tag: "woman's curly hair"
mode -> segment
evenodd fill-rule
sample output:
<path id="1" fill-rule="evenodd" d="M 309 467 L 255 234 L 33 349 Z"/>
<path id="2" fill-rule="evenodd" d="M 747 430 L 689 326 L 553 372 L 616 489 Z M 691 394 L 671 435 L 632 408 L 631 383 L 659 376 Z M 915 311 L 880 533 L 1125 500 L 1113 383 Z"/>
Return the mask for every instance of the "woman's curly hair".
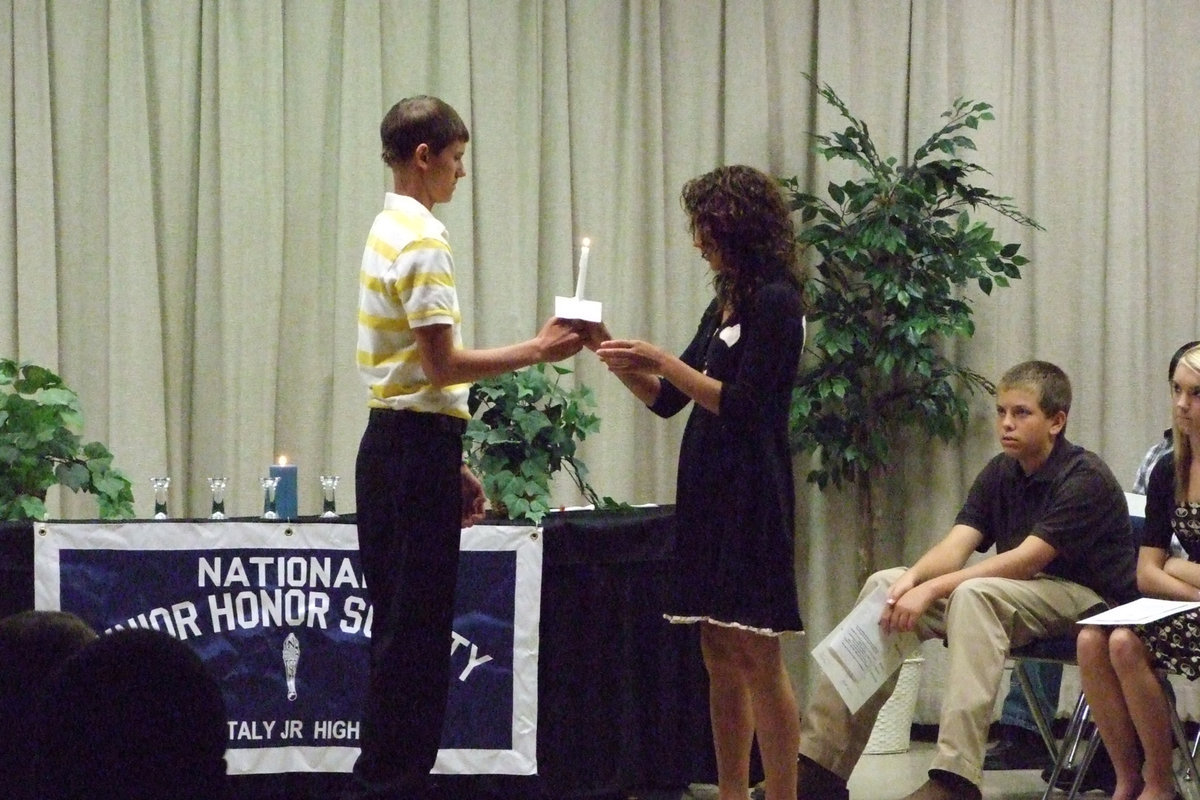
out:
<path id="1" fill-rule="evenodd" d="M 792 217 L 776 181 L 760 171 L 748 166 L 735 165 L 720 167 L 687 182 L 682 189 L 681 202 L 689 217 L 691 229 L 705 246 L 719 250 L 723 267 L 713 278 L 718 301 L 735 313 L 741 312 L 750 295 L 760 286 L 771 281 L 784 279 L 801 288 L 801 279 Z"/>

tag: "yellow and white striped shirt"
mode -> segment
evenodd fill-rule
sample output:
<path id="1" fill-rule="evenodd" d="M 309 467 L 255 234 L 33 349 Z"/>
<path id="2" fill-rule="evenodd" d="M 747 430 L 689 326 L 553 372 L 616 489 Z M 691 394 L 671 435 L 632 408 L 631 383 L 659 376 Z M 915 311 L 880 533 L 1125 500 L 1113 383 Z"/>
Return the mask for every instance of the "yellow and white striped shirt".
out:
<path id="1" fill-rule="evenodd" d="M 422 368 L 413 329 L 424 325 L 451 324 L 455 346 L 461 349 L 461 319 L 453 272 L 453 263 L 444 225 L 416 199 L 390 192 L 385 195 L 384 209 L 375 219 L 367 239 L 360 272 L 357 354 L 359 372 L 370 391 L 369 407 L 437 413 L 468 419 L 468 383 L 438 388 L 431 385 Z"/>

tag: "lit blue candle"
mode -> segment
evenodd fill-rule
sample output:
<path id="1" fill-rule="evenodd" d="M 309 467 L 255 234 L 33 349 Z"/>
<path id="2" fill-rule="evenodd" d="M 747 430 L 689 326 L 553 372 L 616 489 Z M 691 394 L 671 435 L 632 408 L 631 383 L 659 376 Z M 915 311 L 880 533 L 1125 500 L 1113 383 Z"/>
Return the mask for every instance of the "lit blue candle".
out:
<path id="1" fill-rule="evenodd" d="M 280 519 L 293 519 L 297 517 L 297 466 L 293 464 L 287 464 L 287 457 L 281 456 L 277 464 L 270 467 L 270 476 L 280 478 L 275 493 L 276 511 Z"/>

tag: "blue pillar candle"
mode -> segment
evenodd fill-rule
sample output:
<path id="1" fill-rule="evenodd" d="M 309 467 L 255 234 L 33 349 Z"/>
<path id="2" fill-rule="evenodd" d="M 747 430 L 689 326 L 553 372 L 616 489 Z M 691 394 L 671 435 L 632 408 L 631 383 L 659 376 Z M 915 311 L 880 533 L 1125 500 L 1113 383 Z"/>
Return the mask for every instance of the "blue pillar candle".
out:
<path id="1" fill-rule="evenodd" d="M 293 519 L 297 517 L 297 466 L 286 463 L 286 457 L 280 457 L 279 463 L 270 467 L 270 476 L 280 478 L 275 491 L 276 507 L 276 512 L 281 519 Z"/>

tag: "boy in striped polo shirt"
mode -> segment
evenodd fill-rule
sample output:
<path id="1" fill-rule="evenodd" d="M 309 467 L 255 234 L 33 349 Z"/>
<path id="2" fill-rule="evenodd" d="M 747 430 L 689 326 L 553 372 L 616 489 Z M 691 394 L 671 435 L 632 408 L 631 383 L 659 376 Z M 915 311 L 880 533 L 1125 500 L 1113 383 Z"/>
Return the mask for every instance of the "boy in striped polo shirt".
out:
<path id="1" fill-rule="evenodd" d="M 381 122 L 382 160 L 392 169 L 394 190 L 388 193 L 368 237 L 361 265 L 357 360 L 360 373 L 369 390 L 370 417 L 360 445 L 356 466 L 357 527 L 362 565 L 374 611 L 369 682 L 352 797 L 407 800 L 427 797 L 443 724 L 448 683 L 451 629 L 460 529 L 481 518 L 483 503 L 481 484 L 462 462 L 462 436 L 469 413 L 467 403 L 470 382 L 544 361 L 558 361 L 578 353 L 583 342 L 571 323 L 551 317 L 532 340 L 480 351 L 463 348 L 451 252 L 444 225 L 431 214 L 435 204 L 449 202 L 464 171 L 463 160 L 470 133 L 455 110 L 437 97 L 421 96 L 400 100 Z"/>

